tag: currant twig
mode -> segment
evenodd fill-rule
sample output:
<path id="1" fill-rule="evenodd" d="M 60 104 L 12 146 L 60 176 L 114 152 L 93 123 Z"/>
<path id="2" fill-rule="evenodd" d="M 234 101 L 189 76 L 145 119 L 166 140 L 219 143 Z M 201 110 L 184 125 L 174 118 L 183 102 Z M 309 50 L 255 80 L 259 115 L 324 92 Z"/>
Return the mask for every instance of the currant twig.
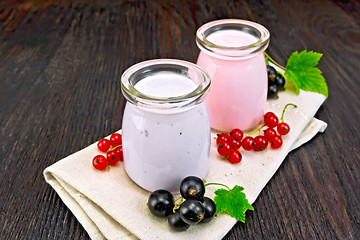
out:
<path id="1" fill-rule="evenodd" d="M 287 69 L 281 65 L 274 60 L 265 52 L 264 53 L 265 57 L 266 57 L 275 65 L 284 71 Z"/>
<path id="2" fill-rule="evenodd" d="M 114 150 L 120 147 L 122 147 L 122 144 L 119 145 L 112 148 L 112 150 Z"/>
<path id="3" fill-rule="evenodd" d="M 206 183 L 205 186 L 212 185 L 217 185 L 225 187 L 229 190 L 231 189 L 227 186 L 227 185 L 219 183 Z"/>
<path id="4" fill-rule="evenodd" d="M 173 201 L 176 202 L 184 197 L 181 196 L 179 197 L 178 198 Z"/>
<path id="5" fill-rule="evenodd" d="M 175 210 L 180 206 L 183 201 L 183 197 L 181 195 L 180 197 L 174 200 L 175 205 L 174 203 L 173 213 L 175 213 Z M 178 201 L 180 200 L 180 202 L 179 203 L 175 203 Z"/>
<path id="6" fill-rule="evenodd" d="M 259 132 L 260 134 L 261 129 L 265 127 L 265 124 L 263 124 L 263 125 L 252 132 L 245 136 L 250 136 L 256 133 L 257 132 Z"/>
<path id="7" fill-rule="evenodd" d="M 298 108 L 296 107 L 298 106 L 292 103 L 287 103 L 289 104 L 286 104 L 282 112 L 282 114 L 280 120 L 282 123 L 283 121 L 283 119 L 286 108 L 291 105 L 292 106 L 294 106 L 294 108 Z"/>
<path id="8" fill-rule="evenodd" d="M 109 171 L 111 168 L 109 164 L 107 164 L 106 169 L 107 170 Z"/>

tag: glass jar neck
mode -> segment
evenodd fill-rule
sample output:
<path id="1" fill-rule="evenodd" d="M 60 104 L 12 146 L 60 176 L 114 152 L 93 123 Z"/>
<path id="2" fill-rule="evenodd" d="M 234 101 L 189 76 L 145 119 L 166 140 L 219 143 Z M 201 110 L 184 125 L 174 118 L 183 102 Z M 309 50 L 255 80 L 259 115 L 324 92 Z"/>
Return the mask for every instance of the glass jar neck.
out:
<path id="1" fill-rule="evenodd" d="M 207 23 L 198 29 L 196 35 L 196 42 L 199 48 L 210 56 L 231 60 L 243 59 L 250 58 L 264 51 L 268 47 L 270 39 L 270 33 L 266 28 L 259 24 L 250 21 L 235 19 L 226 19 L 224 20 L 219 20 Z"/>
<path id="2" fill-rule="evenodd" d="M 192 63 L 180 60 L 170 59 L 158 59 L 141 62 L 132 66 L 124 72 L 121 78 L 121 89 L 124 96 L 130 103 L 142 108 L 158 112 L 172 109 L 173 112 L 180 109 L 189 108 L 203 102 L 210 88 L 210 77 L 199 67 Z"/>

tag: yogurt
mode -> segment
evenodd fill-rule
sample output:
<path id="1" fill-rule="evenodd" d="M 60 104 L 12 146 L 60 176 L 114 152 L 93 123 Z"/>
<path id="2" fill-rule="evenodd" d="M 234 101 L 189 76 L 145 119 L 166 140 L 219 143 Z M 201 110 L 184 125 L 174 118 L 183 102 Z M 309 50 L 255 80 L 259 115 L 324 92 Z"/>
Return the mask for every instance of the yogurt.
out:
<path id="1" fill-rule="evenodd" d="M 137 184 L 143 188 L 150 191 L 154 191 L 158 189 L 165 189 L 171 191 L 179 191 L 179 187 L 182 179 L 189 175 L 193 175 L 204 178 L 208 170 L 209 164 L 210 140 L 210 128 L 207 110 L 205 104 L 201 101 L 197 103 L 185 104 L 189 96 L 195 94 L 199 86 L 196 81 L 192 80 L 191 76 L 169 71 L 155 71 L 154 74 L 147 75 L 134 84 L 134 88 L 140 93 L 158 100 L 159 105 L 163 100 L 168 107 L 158 107 L 151 105 L 138 104 L 128 101 L 125 108 L 122 125 L 123 129 L 123 142 L 124 164 L 126 172 L 131 179 Z M 184 100 L 184 105 L 179 107 L 172 108 L 172 104 L 179 104 L 179 99 Z"/>
<path id="2" fill-rule="evenodd" d="M 237 30 L 230 29 L 228 30 L 220 30 L 210 34 L 207 38 L 208 41 L 216 45 L 227 47 L 241 47 L 255 43 L 258 39 L 254 36 L 248 33 Z"/>
<path id="3" fill-rule="evenodd" d="M 267 71 L 263 52 L 268 45 L 269 37 L 268 31 L 260 25 L 249 21 L 229 19 L 231 20 L 220 20 L 208 23 L 199 28 L 197 32 L 197 43 L 201 50 L 197 62 L 198 65 L 208 72 L 212 80 L 212 87 L 206 101 L 211 127 L 220 131 L 230 131 L 235 128 L 239 128 L 245 130 L 255 127 L 261 120 L 264 113 L 267 97 Z"/>
<path id="4" fill-rule="evenodd" d="M 181 75 L 168 72 L 161 72 L 161 73 L 149 76 L 136 83 L 134 87 L 140 92 L 144 94 L 149 95 L 154 97 L 163 98 L 178 97 L 189 93 L 194 91 L 198 87 L 195 83 L 187 78 Z"/>

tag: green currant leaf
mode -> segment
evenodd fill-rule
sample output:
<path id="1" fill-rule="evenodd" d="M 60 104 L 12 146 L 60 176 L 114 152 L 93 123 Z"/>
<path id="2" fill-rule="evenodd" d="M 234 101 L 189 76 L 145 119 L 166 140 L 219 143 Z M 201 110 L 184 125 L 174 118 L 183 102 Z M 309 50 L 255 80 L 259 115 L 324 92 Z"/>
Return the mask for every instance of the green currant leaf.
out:
<path id="1" fill-rule="evenodd" d="M 228 214 L 232 217 L 238 220 L 238 221 L 245 222 L 245 214 L 246 210 L 254 210 L 254 209 L 249 203 L 246 197 L 245 193 L 241 192 L 245 189 L 243 187 L 236 185 L 231 190 L 227 190 L 222 188 L 215 191 L 215 195 L 214 201 L 216 205 L 216 209 L 217 213 L 221 213 L 224 212 Z"/>
<path id="2" fill-rule="evenodd" d="M 328 88 L 324 78 L 321 74 L 322 72 L 316 66 L 323 54 L 305 50 L 299 53 L 296 51 L 292 53 L 288 60 L 286 65 L 286 69 L 284 75 L 286 78 L 294 83 L 298 95 L 300 90 L 315 92 L 325 95 L 328 98 Z"/>

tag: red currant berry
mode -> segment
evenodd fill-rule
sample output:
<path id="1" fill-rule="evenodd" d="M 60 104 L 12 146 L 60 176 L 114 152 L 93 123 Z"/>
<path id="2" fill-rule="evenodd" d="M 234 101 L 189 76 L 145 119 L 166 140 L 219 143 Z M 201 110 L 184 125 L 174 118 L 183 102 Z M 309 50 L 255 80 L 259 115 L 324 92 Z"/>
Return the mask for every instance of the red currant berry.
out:
<path id="1" fill-rule="evenodd" d="M 270 145 L 272 149 L 277 149 L 281 147 L 283 143 L 283 141 L 281 137 L 277 135 L 273 137 L 270 141 L 270 144 L 272 145 Z"/>
<path id="2" fill-rule="evenodd" d="M 231 150 L 230 144 L 227 142 L 223 142 L 225 143 L 220 143 L 218 146 L 217 150 L 218 152 L 221 156 L 225 156 L 229 154 Z"/>
<path id="3" fill-rule="evenodd" d="M 268 140 L 263 136 L 257 136 L 256 138 L 255 136 L 254 143 L 254 151 L 261 151 L 267 148 L 268 142 Z"/>
<path id="4" fill-rule="evenodd" d="M 278 117 L 272 112 L 267 112 L 264 116 L 264 121 L 265 125 L 271 128 L 273 128 L 277 126 L 279 121 Z"/>
<path id="5" fill-rule="evenodd" d="M 281 135 L 285 135 L 289 133 L 290 129 L 289 125 L 286 123 L 283 122 L 281 123 L 277 126 L 277 132 Z"/>
<path id="6" fill-rule="evenodd" d="M 231 151 L 227 157 L 227 159 L 230 163 L 235 164 L 239 163 L 242 159 L 242 154 L 237 150 L 231 150 Z"/>
<path id="7" fill-rule="evenodd" d="M 101 139 L 98 143 L 97 145 L 99 150 L 105 153 L 109 150 L 110 146 L 110 141 L 107 139 Z"/>
<path id="8" fill-rule="evenodd" d="M 92 163 L 95 168 L 99 170 L 103 170 L 106 169 L 107 165 L 107 160 L 104 156 L 100 155 L 98 155 L 94 157 Z"/>
<path id="9" fill-rule="evenodd" d="M 216 140 L 216 144 L 218 145 L 222 143 L 227 142 L 230 140 L 230 136 L 226 133 L 222 133 L 219 135 L 218 136 Z"/>
<path id="10" fill-rule="evenodd" d="M 241 140 L 237 140 L 237 138 L 233 136 L 230 136 L 229 144 L 230 144 L 231 149 L 239 149 L 241 146 Z"/>
<path id="11" fill-rule="evenodd" d="M 119 162 L 120 158 L 120 156 L 113 150 L 107 152 L 107 158 L 106 156 L 108 163 L 109 161 L 109 165 L 114 166 Z"/>
<path id="12" fill-rule="evenodd" d="M 276 130 L 272 128 L 267 128 L 264 132 L 264 137 L 268 139 L 266 140 L 269 140 L 276 136 L 277 134 Z"/>
<path id="13" fill-rule="evenodd" d="M 123 149 L 121 145 L 120 147 L 118 147 L 113 151 L 117 152 L 115 153 L 119 155 L 119 161 L 123 161 Z"/>
<path id="14" fill-rule="evenodd" d="M 110 144 L 113 148 L 122 144 L 122 135 L 118 133 L 113 133 L 110 138 Z"/>
<path id="15" fill-rule="evenodd" d="M 238 129 L 234 129 L 230 132 L 230 136 L 234 137 L 236 140 L 241 141 L 243 137 L 243 134 L 242 130 Z"/>
<path id="16" fill-rule="evenodd" d="M 243 149 L 249 151 L 253 149 L 254 143 L 254 138 L 250 136 L 245 137 L 242 141 L 242 145 L 241 143 Z"/>

